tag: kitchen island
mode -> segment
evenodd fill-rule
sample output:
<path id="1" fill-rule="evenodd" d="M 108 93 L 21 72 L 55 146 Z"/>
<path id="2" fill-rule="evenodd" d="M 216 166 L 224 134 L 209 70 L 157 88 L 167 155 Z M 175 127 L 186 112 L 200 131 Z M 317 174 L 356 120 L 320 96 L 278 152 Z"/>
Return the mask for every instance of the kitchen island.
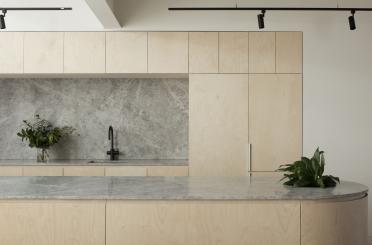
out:
<path id="1" fill-rule="evenodd" d="M 367 187 L 353 182 L 342 182 L 337 187 L 324 189 L 306 188 L 295 188 L 284 186 L 276 178 L 266 177 L 241 177 L 237 178 L 205 177 L 0 177 L 0 244 L 15 245 L 58 245 L 62 244 L 97 245 L 120 245 L 124 244 L 137 245 L 197 245 L 241 245 L 251 244 L 276 245 L 320 245 L 367 245 Z"/>

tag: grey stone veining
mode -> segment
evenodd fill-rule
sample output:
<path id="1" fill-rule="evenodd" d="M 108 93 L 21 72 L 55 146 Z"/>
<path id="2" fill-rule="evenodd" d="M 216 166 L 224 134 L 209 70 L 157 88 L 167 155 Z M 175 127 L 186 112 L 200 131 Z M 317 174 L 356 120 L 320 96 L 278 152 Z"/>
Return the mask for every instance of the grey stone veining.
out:
<path id="1" fill-rule="evenodd" d="M 0 159 L 35 159 L 36 153 L 34 149 L 29 149 L 26 144 L 22 144 L 16 134 L 23 120 L 32 118 L 35 113 L 39 114 L 57 125 L 69 125 L 75 127 L 80 135 L 71 137 L 52 149 L 51 154 L 51 159 L 107 159 L 106 152 L 109 148 L 107 137 L 108 126 L 112 125 L 116 131 L 115 137 L 121 152 L 120 159 L 187 159 L 188 155 L 188 79 L 116 79 L 112 78 L 72 79 L 24 79 L 0 79 Z"/>
<path id="2" fill-rule="evenodd" d="M 321 188 L 296 188 L 284 186 L 278 180 L 278 178 L 262 177 L 238 177 L 234 178 L 212 177 L 0 177 L 0 199 L 64 199 L 107 200 L 111 199 L 120 200 L 313 200 L 346 198 L 359 197 L 368 192 L 368 188 L 363 185 L 351 182 L 342 181 L 336 188 L 319 189 Z"/>
<path id="3" fill-rule="evenodd" d="M 130 160 L 113 161 L 109 161 L 101 160 L 103 161 L 92 160 L 95 162 L 91 162 L 91 160 L 52 160 L 45 163 L 40 163 L 33 160 L 0 160 L 0 166 L 188 166 L 188 160 L 184 159 L 160 159 L 152 160 L 154 159 L 149 160 L 143 159 L 128 159 Z"/>

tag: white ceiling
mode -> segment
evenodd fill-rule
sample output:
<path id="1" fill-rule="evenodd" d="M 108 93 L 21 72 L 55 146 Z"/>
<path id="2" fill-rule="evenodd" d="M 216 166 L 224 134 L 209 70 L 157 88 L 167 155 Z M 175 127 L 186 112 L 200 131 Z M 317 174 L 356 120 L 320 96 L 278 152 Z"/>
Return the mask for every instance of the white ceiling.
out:
<path id="1" fill-rule="evenodd" d="M 91 30 L 102 30 L 103 28 L 101 24 L 84 0 L 0 0 L 0 7 L 72 7 L 73 11 L 9 11 L 6 16 L 6 23 L 7 27 L 6 31 L 49 31 L 84 30 L 82 31 Z"/>
<path id="2" fill-rule="evenodd" d="M 169 25 L 172 30 L 173 26 L 183 26 L 188 27 L 193 15 L 199 18 L 212 19 L 215 13 L 190 13 L 170 13 L 167 8 L 173 6 L 235 6 L 236 4 L 241 7 L 248 6 L 264 6 L 329 7 L 372 7 L 372 0 L 89 0 L 93 2 L 105 1 L 114 8 L 119 21 L 123 27 L 123 30 L 139 30 L 162 29 Z M 73 11 L 14 11 L 8 12 L 6 19 L 7 29 L 4 31 L 99 31 L 104 30 L 103 26 L 99 20 L 88 5 L 85 0 L 0 0 L 0 7 L 72 7 Z M 227 18 L 222 21 L 229 20 L 227 17 L 235 18 L 240 15 L 245 15 L 248 13 L 235 13 L 227 15 L 223 15 Z M 103 15 L 99 13 L 102 21 L 105 17 L 109 16 L 106 11 Z"/>

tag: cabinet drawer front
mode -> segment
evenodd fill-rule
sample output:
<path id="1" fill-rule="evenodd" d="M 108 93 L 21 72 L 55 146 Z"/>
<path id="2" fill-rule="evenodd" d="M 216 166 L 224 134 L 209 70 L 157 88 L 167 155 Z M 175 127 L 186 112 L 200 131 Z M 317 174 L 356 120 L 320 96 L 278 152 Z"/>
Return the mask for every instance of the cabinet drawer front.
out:
<path id="1" fill-rule="evenodd" d="M 114 167 L 106 167 L 105 170 L 105 176 L 147 176 L 147 168 L 145 167 L 135 167 L 129 166 L 131 167 L 123 166 L 125 167 L 116 166 Z"/>
<path id="2" fill-rule="evenodd" d="M 64 176 L 104 176 L 104 167 L 98 167 L 100 166 L 95 167 L 87 166 L 78 166 L 74 167 L 65 167 L 64 170 Z"/>
<path id="3" fill-rule="evenodd" d="M 22 167 L 17 167 L 7 166 L 3 166 L 5 167 L 0 167 L 0 176 L 22 176 Z"/>
<path id="4" fill-rule="evenodd" d="M 188 166 L 150 166 L 148 169 L 148 176 L 188 176 Z"/>
<path id="5" fill-rule="evenodd" d="M 23 168 L 23 176 L 63 176 L 63 169 L 62 167 L 54 166 L 27 166 Z"/>

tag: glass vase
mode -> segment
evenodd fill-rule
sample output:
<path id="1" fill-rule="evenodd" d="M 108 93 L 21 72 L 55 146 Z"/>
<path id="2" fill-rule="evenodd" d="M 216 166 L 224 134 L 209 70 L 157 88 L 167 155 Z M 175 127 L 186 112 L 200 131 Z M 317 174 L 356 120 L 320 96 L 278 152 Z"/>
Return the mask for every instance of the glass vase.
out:
<path id="1" fill-rule="evenodd" d="M 38 148 L 37 151 L 37 162 L 42 163 L 44 163 L 48 161 L 49 156 L 47 150 L 47 149 Z"/>

